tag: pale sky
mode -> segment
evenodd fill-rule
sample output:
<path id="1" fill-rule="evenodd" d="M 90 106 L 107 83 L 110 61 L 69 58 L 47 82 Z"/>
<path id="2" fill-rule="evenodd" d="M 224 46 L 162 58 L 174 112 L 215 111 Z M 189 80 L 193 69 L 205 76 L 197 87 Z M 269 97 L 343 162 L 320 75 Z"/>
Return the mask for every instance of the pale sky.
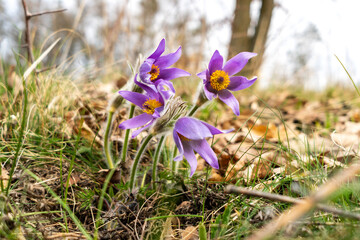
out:
<path id="1" fill-rule="evenodd" d="M 334 56 L 335 53 L 347 68 L 355 81 L 360 84 L 360 72 L 357 68 L 360 64 L 360 30 L 357 24 L 360 23 L 360 16 L 358 12 L 360 8 L 360 1 L 354 0 L 275 0 L 278 4 L 274 11 L 271 28 L 268 40 L 265 61 L 259 79 L 261 83 L 260 86 L 266 86 L 273 81 L 277 83 L 287 83 L 288 79 L 292 79 L 295 71 L 298 76 L 298 81 L 304 81 L 307 87 L 313 89 L 323 89 L 328 83 L 340 82 L 351 87 L 351 83 L 343 69 Z M 206 16 L 208 23 L 215 23 L 224 18 L 231 18 L 235 5 L 235 0 L 182 0 L 184 10 L 200 16 Z M 230 38 L 230 24 L 223 24 L 212 28 L 208 34 L 205 50 L 207 57 L 204 61 L 204 66 L 217 48 L 226 57 L 227 49 Z M 18 14 L 19 1 L 4 1 L 4 6 L 8 15 Z M 308 60 L 305 69 L 296 69 L 296 62 L 299 52 L 303 52 Z M 176 14 L 177 9 L 171 9 L 171 2 L 161 0 L 160 13 L 165 10 L 167 14 Z M 137 12 L 139 0 L 131 0 L 127 2 L 129 12 Z M 305 34 L 311 24 L 316 31 L 318 36 L 309 41 Z M 6 42 L 0 36 L 1 46 L 0 53 L 4 54 L 8 49 Z M 252 6 L 253 14 L 257 14 L 257 9 L 260 5 L 260 1 L 255 0 Z M 75 1 L 63 1 L 69 10 L 73 8 Z M 153 42 L 159 42 L 163 35 L 159 31 L 158 38 Z M 110 5 L 119 1 L 113 0 L 107 0 Z"/>

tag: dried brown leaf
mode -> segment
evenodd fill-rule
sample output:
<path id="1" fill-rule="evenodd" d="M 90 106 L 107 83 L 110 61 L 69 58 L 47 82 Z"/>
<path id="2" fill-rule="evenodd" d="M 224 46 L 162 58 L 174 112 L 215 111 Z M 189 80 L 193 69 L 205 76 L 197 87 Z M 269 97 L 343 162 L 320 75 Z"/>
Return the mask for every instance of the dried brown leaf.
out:
<path id="1" fill-rule="evenodd" d="M 184 230 L 183 230 L 181 234 L 182 238 L 182 240 L 198 240 L 199 238 L 199 236 L 197 228 L 193 226 L 189 226 Z"/>
<path id="2" fill-rule="evenodd" d="M 212 169 L 210 177 L 208 179 L 209 183 L 214 182 L 223 182 L 224 178 L 225 177 L 221 176 L 219 171 L 215 169 Z"/>

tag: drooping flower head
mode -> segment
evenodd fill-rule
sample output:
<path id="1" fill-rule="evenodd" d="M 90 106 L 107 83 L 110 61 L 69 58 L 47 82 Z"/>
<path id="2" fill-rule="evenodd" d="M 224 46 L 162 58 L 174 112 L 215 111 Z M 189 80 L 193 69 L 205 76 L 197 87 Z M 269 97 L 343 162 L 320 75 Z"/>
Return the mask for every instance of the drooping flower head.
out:
<path id="1" fill-rule="evenodd" d="M 119 126 L 119 128 L 124 129 L 128 129 L 135 128 L 143 126 L 143 127 L 133 132 L 132 138 L 136 137 L 140 132 L 148 128 L 153 124 L 156 119 L 160 117 L 161 110 L 163 112 L 165 102 L 163 96 L 159 92 L 155 91 L 150 87 L 144 84 L 142 84 L 136 81 L 137 75 L 136 75 L 134 80 L 140 87 L 144 89 L 146 93 L 144 94 L 128 91 L 119 91 L 119 94 L 125 99 L 138 106 L 142 109 L 143 113 L 137 116 L 123 122 Z"/>
<path id="2" fill-rule="evenodd" d="M 173 53 L 162 56 L 165 49 L 165 39 L 162 39 L 159 44 L 157 48 L 144 62 L 140 67 L 140 79 L 144 82 L 148 84 L 155 85 L 160 92 L 165 92 L 164 96 L 167 97 L 166 93 L 170 92 L 175 93 L 173 85 L 169 80 L 190 75 L 189 73 L 181 69 L 175 68 L 168 68 L 176 62 L 177 62 L 181 55 L 181 46 Z"/>
<path id="3" fill-rule="evenodd" d="M 248 61 L 251 58 L 257 55 L 256 53 L 244 52 L 239 53 L 228 61 L 223 66 L 223 58 L 216 49 L 209 63 L 208 69 L 196 75 L 203 79 L 204 87 L 204 92 L 207 98 L 210 100 L 218 96 L 221 101 L 222 101 L 230 107 L 236 115 L 240 115 L 239 106 L 239 102 L 230 91 L 236 91 L 244 89 L 252 85 L 256 81 L 256 77 L 250 80 L 245 77 L 241 76 L 232 76 L 236 74 L 241 71 Z"/>
<path id="4" fill-rule="evenodd" d="M 226 133 L 231 132 L 231 130 L 222 131 L 202 121 L 189 117 L 183 117 L 178 120 L 175 124 L 173 131 L 173 138 L 176 145 L 179 150 L 179 155 L 175 157 L 174 161 L 180 161 L 185 157 L 189 164 L 191 169 L 190 176 L 194 175 L 197 165 L 197 160 L 194 151 L 195 151 L 212 167 L 218 170 L 219 166 L 218 160 L 214 152 L 209 145 L 206 140 L 207 137 L 212 137 L 217 134 Z"/>

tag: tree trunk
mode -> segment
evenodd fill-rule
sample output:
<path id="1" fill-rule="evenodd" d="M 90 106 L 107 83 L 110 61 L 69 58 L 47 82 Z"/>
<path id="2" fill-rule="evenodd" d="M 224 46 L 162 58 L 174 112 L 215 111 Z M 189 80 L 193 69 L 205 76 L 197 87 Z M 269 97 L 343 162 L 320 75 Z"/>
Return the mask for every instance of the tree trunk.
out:
<path id="1" fill-rule="evenodd" d="M 273 10 L 274 6 L 274 0 L 262 0 L 262 4 L 257 24 L 255 28 L 255 33 L 252 35 L 248 35 L 251 21 L 250 10 L 251 0 L 236 0 L 236 7 L 234 13 L 234 19 L 232 25 L 232 33 L 231 40 L 229 46 L 228 59 L 234 56 L 240 52 L 246 51 L 253 52 L 259 54 L 251 60 L 241 72 L 241 75 L 245 76 L 250 77 L 258 72 L 262 62 L 265 49 L 268 32 L 270 25 Z"/>
<path id="2" fill-rule="evenodd" d="M 236 0 L 236 5 L 234 13 L 234 18 L 232 24 L 232 34 L 230 43 L 229 47 L 228 58 L 229 59 L 237 54 L 237 53 L 245 51 L 249 51 L 251 44 L 251 40 L 248 35 L 248 28 L 249 30 L 251 20 L 250 15 L 250 5 L 252 0 Z"/>

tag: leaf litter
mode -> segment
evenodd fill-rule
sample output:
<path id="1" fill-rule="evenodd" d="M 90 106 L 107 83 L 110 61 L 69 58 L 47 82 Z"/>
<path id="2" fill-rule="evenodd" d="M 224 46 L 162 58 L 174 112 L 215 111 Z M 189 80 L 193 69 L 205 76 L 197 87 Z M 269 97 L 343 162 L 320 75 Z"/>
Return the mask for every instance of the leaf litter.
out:
<path id="1" fill-rule="evenodd" d="M 345 166 L 357 156 L 360 132 L 360 110 L 349 106 L 340 99 L 334 99 L 323 101 L 310 101 L 301 99 L 288 92 L 284 91 L 278 95 L 262 101 L 256 98 L 246 98 L 241 95 L 242 110 L 239 117 L 233 118 L 230 109 L 215 122 L 221 129 L 235 128 L 236 132 L 216 137 L 212 147 L 218 156 L 220 169 L 211 169 L 206 184 L 203 177 L 209 167 L 204 160 L 199 158 L 196 176 L 191 185 L 175 186 L 176 191 L 181 197 L 175 198 L 178 203 L 173 209 L 172 215 L 202 215 L 202 205 L 207 216 L 215 213 L 228 202 L 228 195 L 222 192 L 220 183 L 238 183 L 261 190 L 266 184 L 273 185 L 273 190 L 278 186 L 279 176 L 310 175 L 303 166 L 316 165 L 328 170 Z M 106 199 L 102 214 L 103 226 L 100 232 L 101 239 L 116 239 L 139 238 L 153 222 L 145 220 L 152 217 L 159 211 L 159 204 L 169 207 L 166 203 L 167 197 L 156 192 L 148 196 L 147 190 L 140 193 L 136 199 L 132 194 L 122 193 L 114 183 L 127 180 L 125 175 L 120 179 L 115 177 L 111 184 L 115 195 Z M 33 180 L 17 171 L 13 180 L 18 182 L 10 194 L 12 201 L 22 208 L 22 213 L 42 212 L 46 211 L 51 213 L 41 213 L 24 219 L 40 233 L 42 237 L 50 239 L 80 239 L 81 235 L 68 220 L 68 236 L 64 232 L 63 225 L 58 222 L 64 217 L 59 213 L 60 207 L 44 188 Z M 83 89 L 83 96 L 75 100 L 75 107 L 65 115 L 67 139 L 79 135 L 97 151 L 102 151 L 102 138 L 105 126 L 107 105 L 112 90 L 100 90 L 92 84 Z M 106 175 L 106 170 L 95 171 L 82 165 L 72 171 L 69 184 L 68 203 L 90 233 L 94 230 L 94 216 L 101 187 Z M 64 161 L 62 171 L 54 161 L 43 162 L 39 167 L 34 160 L 24 159 L 24 164 L 51 187 L 60 197 L 65 185 L 61 186 L 59 173 L 62 172 L 64 178 L 62 182 L 66 182 L 69 166 L 68 161 Z M 170 218 L 165 224 L 161 234 L 168 239 L 198 239 L 197 227 L 201 219 L 183 216 Z M 116 127 L 127 117 L 127 108 L 123 107 L 118 113 L 113 123 L 113 132 L 111 137 L 115 156 L 119 156 L 125 132 Z M 251 222 L 262 222 L 273 217 L 278 210 L 267 204 L 263 211 L 259 211 L 252 218 Z M 305 195 L 302 182 L 294 181 L 291 189 L 284 190 Z M 141 135 L 133 141 L 128 156 L 129 161 L 134 155 L 138 141 L 145 135 Z M 151 155 L 149 150 L 142 159 L 142 168 L 146 169 L 151 164 Z M 26 236 L 34 236 L 34 232 L 28 228 L 21 227 L 22 234 Z M 2 180 L 6 182 L 6 169 L 2 169 Z M 150 180 L 146 178 L 139 178 L 139 183 L 145 179 L 145 184 Z M 168 171 L 162 164 L 161 170 Z M 157 145 L 153 142 L 150 149 Z M 121 197 L 115 194 L 126 195 Z"/>

